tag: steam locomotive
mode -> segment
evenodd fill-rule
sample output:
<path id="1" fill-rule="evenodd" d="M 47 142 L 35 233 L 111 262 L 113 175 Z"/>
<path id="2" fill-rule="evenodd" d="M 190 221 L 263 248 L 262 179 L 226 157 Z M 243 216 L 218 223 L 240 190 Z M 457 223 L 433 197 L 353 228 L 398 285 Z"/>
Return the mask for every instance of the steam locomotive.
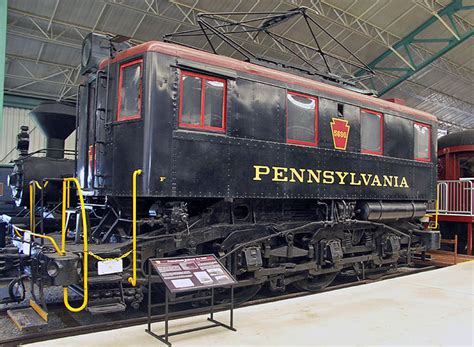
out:
<path id="1" fill-rule="evenodd" d="M 4 173 L 2 178 L 3 192 L 2 200 L 4 204 L 0 210 L 0 277 L 7 277 L 13 273 L 17 273 L 20 267 L 20 260 L 26 257 L 18 253 L 12 244 L 6 244 L 6 230 L 9 225 L 17 225 L 23 227 L 30 227 L 30 222 L 38 220 L 30 217 L 30 211 L 26 209 L 32 207 L 32 216 L 44 216 L 41 225 L 42 233 L 57 230 L 59 225 L 60 213 L 55 213 L 54 208 L 60 200 L 60 182 L 51 181 L 47 183 L 45 189 L 41 189 L 36 196 L 30 195 L 30 184 L 35 181 L 39 187 L 45 177 L 55 178 L 59 180 L 63 177 L 69 177 L 74 175 L 75 168 L 74 151 L 65 149 L 65 140 L 75 129 L 75 107 L 69 104 L 54 102 L 44 102 L 31 111 L 29 115 L 35 122 L 46 138 L 46 148 L 37 150 L 33 152 L 29 152 L 29 130 L 27 126 L 22 126 L 17 137 L 17 148 L 19 155 L 12 163 L 4 166 Z M 43 195 L 44 204 L 40 206 L 40 195 Z M 32 206 L 29 205 L 32 198 Z"/>
<path id="2" fill-rule="evenodd" d="M 116 43 L 96 34 L 89 34 L 83 44 L 82 66 L 83 82 L 80 87 L 77 111 L 77 193 L 84 204 L 63 206 L 63 228 L 67 235 L 63 252 L 58 252 L 48 243 L 32 242 L 29 256 L 31 277 L 43 286 L 64 286 L 84 296 L 83 305 L 75 310 L 87 309 L 91 313 L 121 312 L 127 306 L 138 307 L 143 297 L 149 258 L 214 253 L 239 281 L 235 299 L 241 301 L 249 299 L 265 285 L 272 291 L 284 291 L 290 285 L 302 290 L 316 291 L 328 286 L 341 271 L 374 276 L 396 267 L 399 262 L 410 262 L 412 255 L 439 247 L 439 232 L 424 229 L 418 219 L 425 215 L 427 203 L 435 199 L 437 119 L 430 114 L 301 76 L 169 43 L 151 42 L 132 47 Z M 101 261 L 111 258 L 119 264 L 114 273 L 103 274 L 100 270 Z M 47 234 L 61 244 L 61 234 Z"/>

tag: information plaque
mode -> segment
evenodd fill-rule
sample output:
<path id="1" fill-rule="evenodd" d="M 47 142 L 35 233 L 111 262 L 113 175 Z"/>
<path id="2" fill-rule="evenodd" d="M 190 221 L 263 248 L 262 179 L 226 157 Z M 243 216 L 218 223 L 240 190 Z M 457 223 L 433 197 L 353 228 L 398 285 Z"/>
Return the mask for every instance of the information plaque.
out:
<path id="1" fill-rule="evenodd" d="M 168 337 L 191 332 L 217 327 L 222 327 L 230 330 L 235 331 L 233 314 L 234 306 L 234 286 L 238 283 L 235 279 L 219 261 L 213 254 L 207 255 L 172 258 L 158 258 L 149 260 L 152 265 L 148 277 L 148 315 L 146 332 L 164 343 L 168 346 L 172 346 Z M 194 301 L 198 301 L 202 304 L 203 300 L 210 300 L 209 312 L 210 316 L 206 319 L 213 324 L 206 325 L 169 333 L 169 323 L 170 315 L 169 306 L 174 304 L 187 303 Z M 214 319 L 214 301 L 215 288 L 226 287 L 230 289 L 230 303 L 224 306 L 230 305 L 230 323 L 226 324 Z M 165 309 L 164 317 L 165 329 L 165 333 L 159 335 L 152 331 L 152 309 L 156 307 L 164 307 Z M 161 283 L 162 281 L 165 285 L 165 302 L 152 304 L 152 283 Z M 190 299 L 188 295 L 180 296 L 175 294 L 188 291 L 200 290 L 203 289 L 210 289 L 208 294 L 204 296 L 200 295 Z M 153 277 L 160 278 L 159 282 L 153 281 Z M 159 276 L 153 276 L 153 269 L 157 272 Z M 173 314 L 179 314 L 177 311 Z"/>
<path id="2" fill-rule="evenodd" d="M 227 270 L 217 259 L 214 255 L 203 255 L 201 256 L 191 256 L 176 258 L 163 258 L 150 260 L 154 268 L 161 278 L 168 289 L 173 293 L 210 288 L 230 286 L 238 283 Z"/>

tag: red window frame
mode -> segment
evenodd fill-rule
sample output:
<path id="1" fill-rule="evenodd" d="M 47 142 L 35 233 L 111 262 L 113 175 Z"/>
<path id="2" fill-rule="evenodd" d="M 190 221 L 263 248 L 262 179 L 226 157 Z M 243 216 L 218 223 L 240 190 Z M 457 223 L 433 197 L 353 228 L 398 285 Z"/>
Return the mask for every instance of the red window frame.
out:
<path id="1" fill-rule="evenodd" d="M 384 117 L 383 113 L 366 109 L 361 109 L 361 118 L 362 116 L 362 112 L 369 113 L 375 115 L 379 117 L 380 133 L 380 151 L 374 151 L 361 149 L 361 153 L 366 154 L 379 155 L 383 155 L 384 151 Z M 362 121 L 361 119 L 361 123 L 362 125 Z M 361 131 L 361 135 L 362 137 L 362 133 Z"/>
<path id="2" fill-rule="evenodd" d="M 225 133 L 226 129 L 226 116 L 227 94 L 227 80 L 222 78 L 202 74 L 183 70 L 180 70 L 180 90 L 179 105 L 178 126 L 181 128 L 188 128 L 204 130 L 216 132 L 220 132 Z M 183 122 L 182 118 L 183 88 L 183 76 L 188 76 L 201 78 L 201 100 L 200 123 L 199 125 L 195 124 L 191 124 Z M 223 91 L 222 120 L 222 127 L 206 126 L 204 125 L 205 113 L 205 81 L 212 81 L 219 82 L 223 83 L 224 87 Z"/>
<path id="3" fill-rule="evenodd" d="M 416 122 L 415 121 L 413 127 L 416 134 L 416 130 L 415 126 L 417 125 L 423 127 L 428 128 L 428 158 L 420 158 L 415 156 L 415 160 L 425 162 L 431 162 L 431 157 L 432 157 L 431 153 L 432 133 L 432 126 L 427 124 Z"/>
<path id="4" fill-rule="evenodd" d="M 291 91 L 287 91 L 286 100 L 286 143 L 316 147 L 318 144 L 318 119 L 319 111 L 318 113 L 319 106 L 319 102 L 318 97 L 302 93 Z M 314 141 L 312 142 L 290 139 L 288 137 L 288 99 L 287 95 L 293 95 L 302 97 L 316 101 L 315 102 L 314 127 L 315 131 L 314 132 Z"/>
<path id="5" fill-rule="evenodd" d="M 143 57 L 120 65 L 119 72 L 119 80 L 118 97 L 117 112 L 117 116 L 116 120 L 121 121 L 132 120 L 141 118 L 141 114 L 142 92 L 142 87 L 143 65 Z M 120 114 L 121 110 L 121 97 L 123 77 L 123 69 L 137 64 L 141 65 L 140 66 L 140 81 L 139 85 L 138 104 L 138 114 L 123 117 L 122 118 Z"/>

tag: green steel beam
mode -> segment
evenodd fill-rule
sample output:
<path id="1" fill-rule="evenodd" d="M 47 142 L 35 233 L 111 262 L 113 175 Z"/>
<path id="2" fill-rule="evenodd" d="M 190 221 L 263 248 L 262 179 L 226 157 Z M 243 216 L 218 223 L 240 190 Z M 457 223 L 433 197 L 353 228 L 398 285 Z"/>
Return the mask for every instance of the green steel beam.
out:
<path id="1" fill-rule="evenodd" d="M 4 94 L 4 107 L 11 107 L 28 109 L 32 109 L 39 105 L 41 103 L 48 100 L 45 99 L 37 98 L 22 96 L 18 95 Z"/>
<path id="2" fill-rule="evenodd" d="M 392 71 L 405 72 L 398 76 L 388 85 L 377 91 L 378 96 L 382 96 L 410 77 L 418 72 L 449 51 L 468 39 L 470 37 L 474 35 L 474 28 L 462 34 L 452 16 L 459 11 L 466 10 L 473 10 L 474 6 L 463 5 L 463 0 L 453 0 L 449 5 L 438 11 L 437 16 L 433 16 L 419 26 L 395 44 L 367 65 L 376 71 Z M 453 30 L 456 34 L 450 37 L 416 38 L 416 36 L 423 32 L 433 24 L 439 21 L 442 16 L 447 16 Z M 446 43 L 448 44 L 420 62 L 416 63 L 413 59 L 410 49 L 410 44 L 414 43 L 423 43 L 427 44 L 432 43 Z M 406 64 L 406 67 L 392 66 L 380 66 L 386 59 L 391 57 L 395 54 L 400 54 L 404 51 L 410 65 Z M 356 73 L 356 76 L 362 76 L 365 72 L 361 70 Z"/>
<path id="3" fill-rule="evenodd" d="M 0 0 L 0 134 L 2 134 L 3 126 L 3 94 L 4 88 L 5 70 L 6 48 L 6 43 L 7 21 L 7 0 Z"/>

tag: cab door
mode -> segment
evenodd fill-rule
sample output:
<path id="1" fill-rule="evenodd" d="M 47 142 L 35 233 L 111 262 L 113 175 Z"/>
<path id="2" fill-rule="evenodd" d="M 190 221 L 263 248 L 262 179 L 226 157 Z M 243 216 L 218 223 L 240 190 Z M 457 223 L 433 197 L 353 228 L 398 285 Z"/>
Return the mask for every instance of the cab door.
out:
<path id="1" fill-rule="evenodd" d="M 88 126 L 87 141 L 87 175 L 86 184 L 84 188 L 88 190 L 93 190 L 94 186 L 94 181 L 96 162 L 96 154 L 95 156 L 96 148 L 95 144 L 96 122 L 96 112 L 97 90 L 97 86 L 96 79 L 92 80 L 94 81 L 89 82 L 88 87 L 89 92 L 88 95 L 88 103 L 87 122 Z"/>
<path id="2" fill-rule="evenodd" d="M 103 72 L 99 72 L 96 76 L 86 84 L 84 94 L 86 106 L 82 107 L 82 110 L 80 126 L 81 130 L 80 139 L 84 142 L 79 144 L 80 150 L 86 154 L 80 160 L 82 159 L 83 178 L 81 182 L 82 187 L 86 190 L 96 190 L 104 187 L 104 178 L 107 176 L 103 173 L 105 153 L 106 155 L 107 136 L 106 132 L 107 126 L 106 98 L 108 90 L 107 85 L 107 77 Z"/>
<path id="3" fill-rule="evenodd" d="M 93 130 L 94 126 L 96 97 L 96 86 L 95 79 L 89 81 L 80 88 L 79 99 L 79 107 L 77 137 L 77 149 L 78 153 L 77 166 L 77 174 L 81 187 L 86 190 L 92 189 L 92 185 L 94 162 Z"/>

